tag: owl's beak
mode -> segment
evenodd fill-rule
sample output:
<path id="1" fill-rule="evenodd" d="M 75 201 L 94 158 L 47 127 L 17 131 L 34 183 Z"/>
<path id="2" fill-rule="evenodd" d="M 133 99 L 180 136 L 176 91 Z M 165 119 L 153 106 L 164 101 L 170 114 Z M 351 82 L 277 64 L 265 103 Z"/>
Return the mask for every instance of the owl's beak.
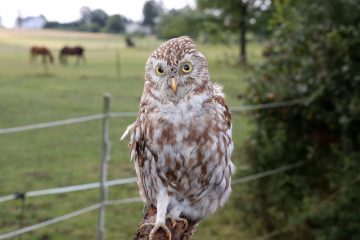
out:
<path id="1" fill-rule="evenodd" d="M 177 87 L 177 82 L 175 78 L 172 78 L 171 81 L 171 90 L 175 93 L 176 93 Z"/>

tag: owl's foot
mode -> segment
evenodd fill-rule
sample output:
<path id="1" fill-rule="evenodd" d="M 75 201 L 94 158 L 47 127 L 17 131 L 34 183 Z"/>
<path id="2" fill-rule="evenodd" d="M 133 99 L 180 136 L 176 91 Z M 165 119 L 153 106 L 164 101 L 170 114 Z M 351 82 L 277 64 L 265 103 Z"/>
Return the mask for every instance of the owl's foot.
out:
<path id="1" fill-rule="evenodd" d="M 171 232 L 168 227 L 167 227 L 165 223 L 157 222 L 155 223 L 145 223 L 140 226 L 140 232 L 143 227 L 152 226 L 153 226 L 153 228 L 150 233 L 149 236 L 149 240 L 155 240 L 154 237 L 155 233 L 160 229 L 158 228 L 162 228 L 165 232 L 168 239 L 169 240 L 173 239 L 172 238 Z"/>
<path id="2" fill-rule="evenodd" d="M 177 223 L 177 221 L 182 222 L 183 222 L 185 226 L 184 229 L 187 229 L 188 225 L 188 221 L 184 218 L 178 217 L 169 216 L 169 217 L 171 221 L 173 229 L 176 225 Z"/>

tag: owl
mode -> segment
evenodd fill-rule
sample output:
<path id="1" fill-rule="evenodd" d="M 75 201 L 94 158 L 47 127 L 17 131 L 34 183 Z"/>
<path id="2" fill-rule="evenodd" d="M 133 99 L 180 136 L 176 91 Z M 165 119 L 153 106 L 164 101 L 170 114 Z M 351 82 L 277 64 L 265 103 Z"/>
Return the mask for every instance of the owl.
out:
<path id="1" fill-rule="evenodd" d="M 204 55 L 198 51 L 193 40 L 186 36 L 172 39 L 164 43 L 151 54 L 146 63 L 144 88 L 140 103 L 140 110 L 136 121 L 128 127 L 122 138 L 131 132 L 130 142 L 131 158 L 134 162 L 140 194 L 143 200 L 157 208 L 156 222 L 151 224 L 153 228 L 150 234 L 150 240 L 161 227 L 166 233 L 171 240 L 171 233 L 165 223 L 166 218 L 170 218 L 171 222 L 182 221 L 187 225 L 187 219 L 196 222 L 213 213 L 226 202 L 231 191 L 231 175 L 236 171 L 230 157 L 233 149 L 231 115 L 222 92 L 222 87 L 211 82 L 209 74 L 207 61 Z"/>

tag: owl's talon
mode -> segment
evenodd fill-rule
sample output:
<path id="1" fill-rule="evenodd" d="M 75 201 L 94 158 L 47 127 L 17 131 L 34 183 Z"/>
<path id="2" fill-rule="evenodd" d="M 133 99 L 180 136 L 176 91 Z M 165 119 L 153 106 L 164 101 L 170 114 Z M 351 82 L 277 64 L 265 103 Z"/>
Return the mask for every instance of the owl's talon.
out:
<path id="1" fill-rule="evenodd" d="M 170 219 L 171 221 L 173 229 L 174 227 L 175 229 L 176 224 L 176 220 L 172 218 Z"/>
<path id="2" fill-rule="evenodd" d="M 141 231 L 143 227 L 152 226 L 153 226 L 153 228 L 150 233 L 149 236 L 149 240 L 155 240 L 154 237 L 155 233 L 160 229 L 158 228 L 162 228 L 165 232 L 168 239 L 168 240 L 172 240 L 172 237 L 171 232 L 168 227 L 167 227 L 165 223 L 143 223 L 139 228 L 140 232 Z"/>
<path id="3" fill-rule="evenodd" d="M 176 217 L 169 217 L 171 221 L 172 225 L 172 226 L 174 229 L 177 223 L 177 221 L 182 222 L 184 223 L 185 227 L 184 229 L 187 229 L 188 225 L 188 221 L 184 218 Z"/>
<path id="4" fill-rule="evenodd" d="M 139 229 L 140 233 L 144 227 L 153 226 L 156 224 L 154 223 L 144 223 L 140 225 Z"/>

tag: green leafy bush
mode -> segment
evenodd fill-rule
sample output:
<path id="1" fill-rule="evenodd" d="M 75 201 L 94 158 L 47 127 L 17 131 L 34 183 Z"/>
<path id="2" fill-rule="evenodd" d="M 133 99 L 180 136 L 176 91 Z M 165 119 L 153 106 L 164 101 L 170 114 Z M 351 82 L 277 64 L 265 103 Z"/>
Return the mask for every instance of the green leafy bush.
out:
<path id="1" fill-rule="evenodd" d="M 251 203 L 247 208 L 245 214 L 246 223 L 258 232 L 270 232 L 282 239 L 360 239 L 360 113 L 360 7 L 357 1 L 350 0 L 318 1 L 303 0 L 305 1 L 274 1 L 275 12 L 272 19 L 273 39 L 267 51 L 267 60 L 261 65 L 256 67 L 250 82 L 246 98 L 248 103 L 253 104 L 304 98 L 303 104 L 270 110 L 258 111 L 254 116 L 257 129 L 247 143 L 248 157 L 253 171 L 257 172 L 300 161 L 306 162 L 301 167 L 252 183 L 247 191 L 251 198 Z"/>

